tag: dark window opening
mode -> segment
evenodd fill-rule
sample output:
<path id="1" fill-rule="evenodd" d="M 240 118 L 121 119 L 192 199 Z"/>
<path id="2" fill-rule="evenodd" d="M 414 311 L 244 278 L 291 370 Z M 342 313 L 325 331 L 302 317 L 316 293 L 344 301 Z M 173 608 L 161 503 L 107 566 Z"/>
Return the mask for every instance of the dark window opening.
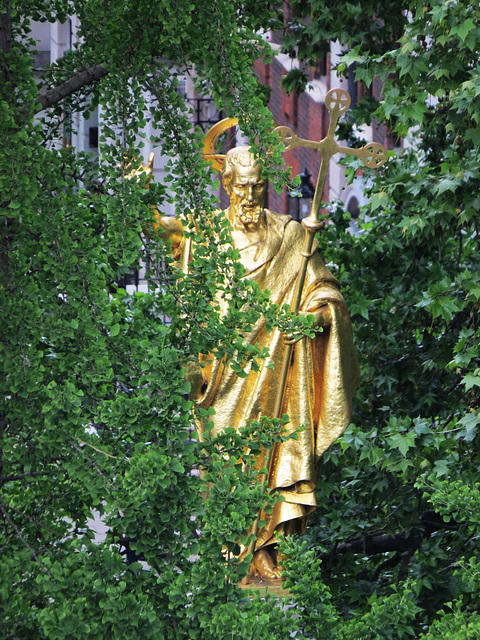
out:
<path id="1" fill-rule="evenodd" d="M 94 126 L 96 127 L 89 127 L 89 148 L 98 148 L 99 133 L 98 132 L 98 126 Z"/>
<path id="2" fill-rule="evenodd" d="M 322 59 L 318 61 L 313 69 L 313 79 L 321 79 L 321 78 L 326 76 L 327 74 L 327 55 L 325 55 Z"/>
<path id="3" fill-rule="evenodd" d="M 360 212 L 358 199 L 354 196 L 350 199 L 350 200 L 348 204 L 347 209 L 353 219 L 357 219 Z"/>

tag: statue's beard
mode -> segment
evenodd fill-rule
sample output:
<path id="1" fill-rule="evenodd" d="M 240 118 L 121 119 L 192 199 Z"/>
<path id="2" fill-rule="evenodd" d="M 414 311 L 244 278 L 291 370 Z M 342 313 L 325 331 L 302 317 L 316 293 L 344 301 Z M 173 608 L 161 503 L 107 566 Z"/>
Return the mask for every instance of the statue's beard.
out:
<path id="1" fill-rule="evenodd" d="M 243 225 L 248 225 L 252 224 L 257 225 L 263 212 L 263 208 L 257 205 L 253 206 L 245 205 L 240 205 L 237 210 L 236 215 Z"/>

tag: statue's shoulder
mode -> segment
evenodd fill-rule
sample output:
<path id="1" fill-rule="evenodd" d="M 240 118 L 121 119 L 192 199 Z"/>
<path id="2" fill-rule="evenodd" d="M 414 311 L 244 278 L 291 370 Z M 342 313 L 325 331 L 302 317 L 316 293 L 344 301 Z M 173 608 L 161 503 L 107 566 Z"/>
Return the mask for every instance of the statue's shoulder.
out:
<path id="1" fill-rule="evenodd" d="M 274 227 L 278 233 L 291 241 L 295 238 L 299 237 L 303 238 L 304 230 L 301 224 L 295 220 L 289 215 L 273 212 L 265 209 L 267 217 L 267 223 L 270 227 Z"/>
<path id="2" fill-rule="evenodd" d="M 277 213 L 267 209 L 265 209 L 266 216 L 269 223 L 276 224 L 280 226 L 284 226 L 292 220 L 291 216 L 285 214 Z"/>
<path id="3" fill-rule="evenodd" d="M 283 235 L 287 227 L 290 232 L 292 229 L 292 227 L 297 225 L 290 215 L 278 213 L 265 209 L 267 224 L 270 227 L 274 227 L 279 234 Z"/>

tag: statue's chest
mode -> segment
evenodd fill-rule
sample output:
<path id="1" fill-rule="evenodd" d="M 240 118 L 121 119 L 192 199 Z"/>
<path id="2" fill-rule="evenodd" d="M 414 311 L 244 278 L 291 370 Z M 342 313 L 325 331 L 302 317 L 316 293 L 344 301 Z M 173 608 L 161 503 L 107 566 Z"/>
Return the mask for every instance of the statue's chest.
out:
<path id="1" fill-rule="evenodd" d="M 240 252 L 240 260 L 246 271 L 247 276 L 251 273 L 256 271 L 271 261 L 277 254 L 281 244 L 281 237 L 268 229 L 263 233 L 258 235 L 239 231 L 232 232 L 232 246 Z"/>

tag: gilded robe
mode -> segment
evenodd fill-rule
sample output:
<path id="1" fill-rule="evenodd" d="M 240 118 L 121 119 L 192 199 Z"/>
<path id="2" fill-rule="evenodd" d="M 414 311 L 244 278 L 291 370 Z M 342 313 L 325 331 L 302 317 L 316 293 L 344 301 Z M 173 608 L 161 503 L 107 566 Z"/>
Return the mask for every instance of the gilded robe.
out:
<path id="1" fill-rule="evenodd" d="M 282 412 L 290 416 L 288 429 L 295 430 L 302 426 L 298 439 L 291 439 L 275 446 L 268 482 L 269 486 L 285 497 L 285 501 L 278 502 L 258 536 L 256 548 L 273 543 L 275 528 L 282 523 L 289 523 L 284 531 L 303 533 L 308 515 L 316 506 L 315 494 L 316 470 L 320 456 L 338 438 L 348 425 L 351 417 L 352 398 L 358 384 L 358 366 L 352 339 L 350 319 L 337 281 L 325 266 L 318 252 L 310 258 L 300 307 L 302 312 L 313 313 L 326 304 L 330 307 L 332 324 L 313 339 L 303 338 L 294 345 L 287 381 Z M 266 332 L 264 319 L 260 318 L 245 338 L 245 342 L 268 348 L 269 358 L 260 361 L 259 371 L 249 370 L 247 378 L 240 378 L 221 360 L 214 360 L 203 369 L 203 384 L 196 401 L 203 408 L 214 407 L 214 433 L 227 426 L 239 427 L 261 415 L 272 416 L 285 346 L 281 333 L 277 330 Z M 240 250 L 241 261 L 246 270 L 245 277 L 258 283 L 262 291 L 269 289 L 271 300 L 280 305 L 292 302 L 305 231 L 301 225 L 287 216 L 265 210 L 267 227 L 265 242 L 252 244 Z"/>

